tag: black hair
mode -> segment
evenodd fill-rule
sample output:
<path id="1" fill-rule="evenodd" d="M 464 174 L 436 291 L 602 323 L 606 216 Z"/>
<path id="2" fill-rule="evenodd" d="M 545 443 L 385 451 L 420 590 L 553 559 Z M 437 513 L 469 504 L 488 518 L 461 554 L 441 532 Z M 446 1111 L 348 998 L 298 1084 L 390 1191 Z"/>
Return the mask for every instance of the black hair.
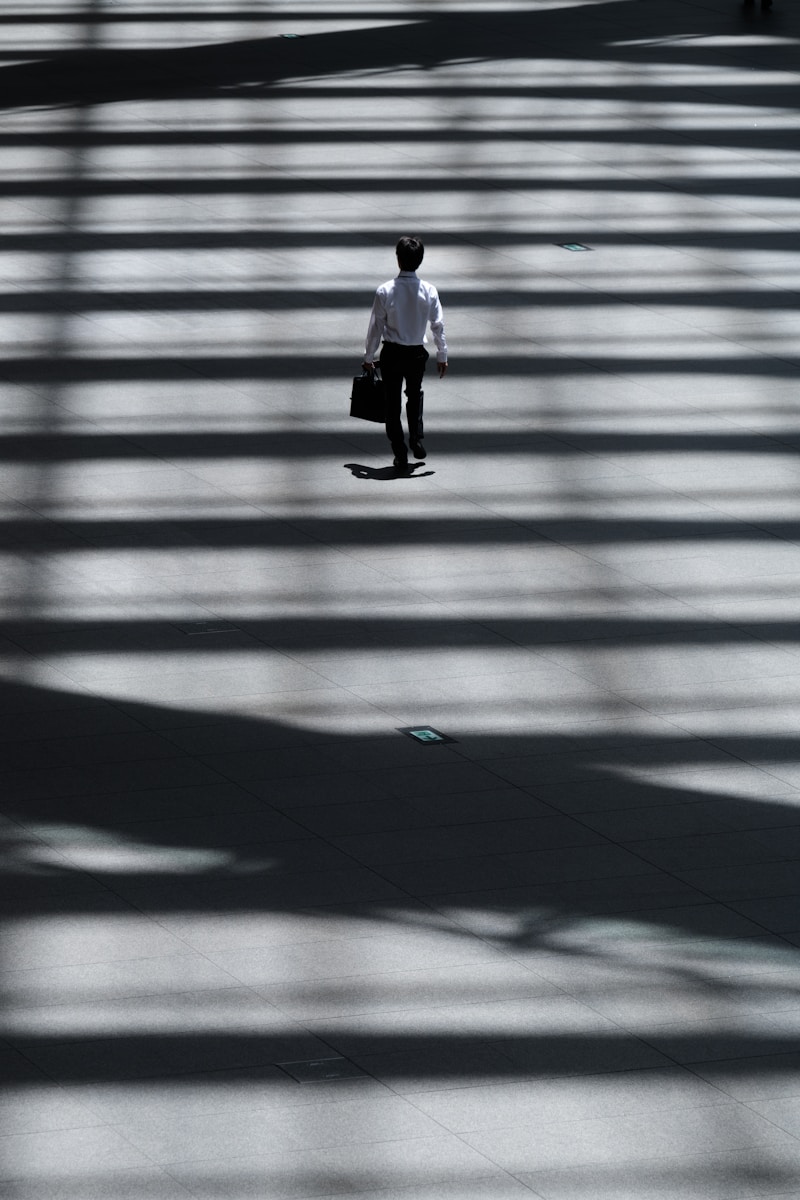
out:
<path id="1" fill-rule="evenodd" d="M 403 236 L 396 245 L 396 254 L 401 270 L 415 271 L 422 262 L 424 255 L 424 246 L 420 239 L 412 236 Z"/>

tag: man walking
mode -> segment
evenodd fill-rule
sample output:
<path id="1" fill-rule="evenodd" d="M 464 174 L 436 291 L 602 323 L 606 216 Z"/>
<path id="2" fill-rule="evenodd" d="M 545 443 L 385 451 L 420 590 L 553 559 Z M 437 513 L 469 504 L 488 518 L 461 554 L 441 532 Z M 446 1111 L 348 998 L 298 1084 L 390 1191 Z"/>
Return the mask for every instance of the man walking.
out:
<path id="1" fill-rule="evenodd" d="M 435 287 L 417 276 L 416 272 L 424 257 L 424 246 L 418 238 L 406 236 L 399 239 L 396 249 L 399 274 L 379 287 L 376 291 L 369 322 L 363 366 L 371 370 L 375 368 L 379 345 L 383 342 L 379 361 L 387 399 L 386 433 L 393 450 L 395 467 L 407 467 L 408 455 L 401 420 L 403 381 L 407 398 L 406 413 L 411 451 L 417 459 L 424 459 L 421 383 L 429 355 L 425 347 L 426 331 L 429 323 L 436 347 L 439 378 L 447 372 L 448 358 L 441 304 Z"/>

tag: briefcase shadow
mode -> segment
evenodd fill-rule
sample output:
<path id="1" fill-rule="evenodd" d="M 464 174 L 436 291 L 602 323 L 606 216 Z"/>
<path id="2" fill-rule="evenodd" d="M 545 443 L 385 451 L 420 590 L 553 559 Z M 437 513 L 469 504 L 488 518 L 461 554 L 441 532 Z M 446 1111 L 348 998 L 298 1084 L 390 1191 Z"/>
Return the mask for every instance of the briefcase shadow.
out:
<path id="1" fill-rule="evenodd" d="M 344 467 L 350 470 L 353 476 L 360 479 L 368 479 L 380 481 L 395 480 L 399 478 L 416 479 L 432 476 L 435 472 L 431 470 L 417 471 L 416 467 L 421 467 L 425 464 L 413 462 L 404 467 L 398 467 L 391 465 L 386 467 L 376 468 L 354 463 L 345 463 Z"/>

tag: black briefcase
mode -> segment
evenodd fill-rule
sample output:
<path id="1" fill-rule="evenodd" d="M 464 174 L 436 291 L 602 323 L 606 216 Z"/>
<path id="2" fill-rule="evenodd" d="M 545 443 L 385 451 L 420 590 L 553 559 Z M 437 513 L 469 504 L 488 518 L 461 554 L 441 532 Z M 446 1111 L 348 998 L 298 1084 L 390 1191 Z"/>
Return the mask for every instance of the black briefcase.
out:
<path id="1" fill-rule="evenodd" d="M 386 404 L 385 385 L 377 368 L 372 371 L 364 370 L 360 376 L 354 377 L 351 395 L 350 416 L 378 423 L 385 423 L 386 413 Z"/>

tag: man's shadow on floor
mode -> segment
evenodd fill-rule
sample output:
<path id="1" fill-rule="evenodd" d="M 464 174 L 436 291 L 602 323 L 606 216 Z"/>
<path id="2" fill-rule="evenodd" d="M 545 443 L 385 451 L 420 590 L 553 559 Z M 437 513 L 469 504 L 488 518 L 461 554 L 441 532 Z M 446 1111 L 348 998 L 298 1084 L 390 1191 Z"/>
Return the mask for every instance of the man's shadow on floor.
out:
<path id="1" fill-rule="evenodd" d="M 385 480 L 393 480 L 402 478 L 409 479 L 418 479 L 434 475 L 432 470 L 419 471 L 416 469 L 425 465 L 421 463 L 410 463 L 404 467 L 389 466 L 382 468 L 374 468 L 355 463 L 346 463 L 345 468 L 350 470 L 353 476 L 360 479 Z"/>

